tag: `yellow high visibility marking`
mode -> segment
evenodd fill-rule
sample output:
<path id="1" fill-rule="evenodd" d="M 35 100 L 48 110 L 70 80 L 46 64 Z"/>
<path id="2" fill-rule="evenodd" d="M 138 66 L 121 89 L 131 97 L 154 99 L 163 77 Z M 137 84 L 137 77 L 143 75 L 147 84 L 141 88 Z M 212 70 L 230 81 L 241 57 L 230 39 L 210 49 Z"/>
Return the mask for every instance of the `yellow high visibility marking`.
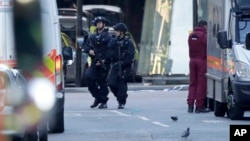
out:
<path id="1" fill-rule="evenodd" d="M 55 65 L 53 60 L 47 56 L 44 58 L 44 63 L 47 68 L 52 72 L 54 72 L 55 68 Z"/>

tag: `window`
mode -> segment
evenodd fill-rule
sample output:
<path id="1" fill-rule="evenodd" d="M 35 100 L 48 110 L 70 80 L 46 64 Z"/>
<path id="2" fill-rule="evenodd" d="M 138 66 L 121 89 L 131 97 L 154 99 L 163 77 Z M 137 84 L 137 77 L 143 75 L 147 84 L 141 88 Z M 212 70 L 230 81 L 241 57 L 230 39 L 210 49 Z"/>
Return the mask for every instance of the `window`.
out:
<path id="1" fill-rule="evenodd" d="M 246 34 L 249 32 L 250 32 L 250 21 L 239 21 L 239 35 L 240 43 L 245 43 Z"/>

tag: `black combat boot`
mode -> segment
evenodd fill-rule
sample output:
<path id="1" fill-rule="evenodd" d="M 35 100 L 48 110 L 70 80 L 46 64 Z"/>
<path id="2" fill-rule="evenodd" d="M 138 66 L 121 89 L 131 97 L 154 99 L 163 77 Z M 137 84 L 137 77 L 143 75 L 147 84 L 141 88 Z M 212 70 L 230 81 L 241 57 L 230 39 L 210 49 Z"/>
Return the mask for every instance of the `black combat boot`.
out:
<path id="1" fill-rule="evenodd" d="M 94 108 L 98 106 L 100 103 L 99 101 L 95 99 L 94 103 L 90 106 L 90 108 Z"/>
<path id="2" fill-rule="evenodd" d="M 125 104 L 119 104 L 118 107 L 118 109 L 124 109 Z"/>
<path id="3" fill-rule="evenodd" d="M 102 109 L 106 109 L 107 107 L 107 103 L 105 102 L 106 103 L 101 103 L 101 105 L 97 108 Z"/>
<path id="4" fill-rule="evenodd" d="M 195 109 L 195 113 L 207 113 L 211 111 L 210 109 L 203 107 L 201 108 L 197 108 Z"/>
<path id="5" fill-rule="evenodd" d="M 107 107 L 107 102 L 109 99 L 110 98 L 106 98 L 106 100 L 102 100 L 100 103 L 102 104 L 97 108 L 102 109 L 106 109 Z"/>

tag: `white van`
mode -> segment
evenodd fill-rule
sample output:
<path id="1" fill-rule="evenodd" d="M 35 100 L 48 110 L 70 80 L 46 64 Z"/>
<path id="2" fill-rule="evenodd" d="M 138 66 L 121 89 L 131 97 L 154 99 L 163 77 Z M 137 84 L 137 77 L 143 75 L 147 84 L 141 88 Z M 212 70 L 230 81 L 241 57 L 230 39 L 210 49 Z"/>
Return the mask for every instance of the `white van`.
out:
<path id="1" fill-rule="evenodd" d="M 37 72 L 41 76 L 43 76 L 47 78 L 53 83 L 56 90 L 55 94 L 56 100 L 54 105 L 50 112 L 51 117 L 49 119 L 47 123 L 48 127 L 48 131 L 52 133 L 60 133 L 64 131 L 64 96 L 65 90 L 64 86 L 62 62 L 63 58 L 62 53 L 60 31 L 57 6 L 56 0 L 40 0 L 42 24 L 43 42 L 43 62 L 42 69 Z M 0 64 L 5 64 L 10 67 L 16 67 L 15 46 L 14 42 L 13 21 L 13 4 L 14 0 L 0 0 Z"/>
<path id="2" fill-rule="evenodd" d="M 56 0 L 40 0 L 42 13 L 42 17 L 43 35 L 44 50 L 43 51 L 45 60 L 44 63 L 48 70 L 46 72 L 42 72 L 47 78 L 51 80 L 51 82 L 55 85 L 56 89 L 56 102 L 53 109 L 52 108 L 53 115 L 48 125 L 49 125 L 49 132 L 58 133 L 60 133 L 64 131 L 64 95 L 65 91 L 63 77 L 63 68 L 62 64 L 63 60 L 61 44 L 61 37 L 60 26 L 58 17 L 58 13 Z"/>

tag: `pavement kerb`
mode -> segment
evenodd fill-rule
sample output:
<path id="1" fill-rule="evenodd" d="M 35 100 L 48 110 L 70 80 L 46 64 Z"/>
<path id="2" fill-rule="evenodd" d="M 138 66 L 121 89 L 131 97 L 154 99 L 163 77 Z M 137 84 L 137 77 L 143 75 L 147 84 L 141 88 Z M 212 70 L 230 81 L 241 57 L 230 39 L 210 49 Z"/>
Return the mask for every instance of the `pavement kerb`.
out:
<path id="1" fill-rule="evenodd" d="M 145 90 L 161 90 L 168 89 L 177 85 L 152 85 L 136 84 L 128 84 L 128 91 L 132 91 Z M 88 92 L 88 88 L 86 87 L 66 87 L 66 93 L 69 92 Z"/>

